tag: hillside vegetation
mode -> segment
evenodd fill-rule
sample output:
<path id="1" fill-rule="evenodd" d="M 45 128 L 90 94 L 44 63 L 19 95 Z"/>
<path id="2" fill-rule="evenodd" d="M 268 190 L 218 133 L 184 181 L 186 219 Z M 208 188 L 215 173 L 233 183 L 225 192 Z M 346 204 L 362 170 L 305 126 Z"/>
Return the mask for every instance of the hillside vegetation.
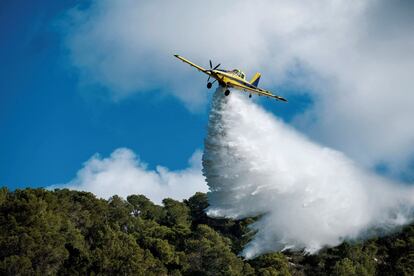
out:
<path id="1" fill-rule="evenodd" d="M 414 225 L 408 226 L 396 233 L 385 237 L 369 240 L 362 243 L 344 243 L 337 247 L 323 250 L 313 256 L 299 252 L 269 253 L 251 260 L 245 260 L 237 255 L 254 234 L 247 228 L 256 218 L 240 220 L 222 219 L 214 219 L 207 217 L 204 210 L 208 205 L 206 194 L 198 193 L 183 202 L 165 198 L 162 206 L 156 205 L 142 195 L 131 195 L 124 199 L 114 196 L 108 200 L 98 199 L 92 193 L 73 191 L 65 189 L 52 191 L 41 189 L 30 189 L 10 191 L 4 188 L 0 190 L 0 275 L 7 275 L 201 275 L 414 275 Z"/>

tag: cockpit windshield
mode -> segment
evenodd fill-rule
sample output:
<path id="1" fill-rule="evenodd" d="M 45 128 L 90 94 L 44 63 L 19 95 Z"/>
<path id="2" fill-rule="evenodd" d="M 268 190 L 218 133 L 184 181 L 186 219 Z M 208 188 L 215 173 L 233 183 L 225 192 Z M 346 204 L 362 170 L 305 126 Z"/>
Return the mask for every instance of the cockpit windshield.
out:
<path id="1" fill-rule="evenodd" d="M 238 69 L 234 69 L 232 72 L 236 75 L 243 79 L 245 79 L 245 74 L 239 70 Z"/>

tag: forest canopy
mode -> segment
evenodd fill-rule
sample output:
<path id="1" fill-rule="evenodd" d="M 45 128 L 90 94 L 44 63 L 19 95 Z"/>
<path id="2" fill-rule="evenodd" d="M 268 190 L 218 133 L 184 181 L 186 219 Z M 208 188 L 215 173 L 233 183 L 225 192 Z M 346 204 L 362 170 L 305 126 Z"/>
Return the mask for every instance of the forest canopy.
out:
<path id="1" fill-rule="evenodd" d="M 240 220 L 210 218 L 204 213 L 209 204 L 205 193 L 197 193 L 187 200 L 181 202 L 168 198 L 164 199 L 162 205 L 156 205 L 143 195 L 131 195 L 124 199 L 115 195 L 107 200 L 97 198 L 91 193 L 64 189 L 52 191 L 41 189 L 29 189 L 10 191 L 6 188 L 1 188 L 0 196 L 0 275 L 48 275 L 53 274 L 66 275 L 70 274 L 95 275 L 121 274 L 128 275 L 414 275 L 414 226 L 410 225 L 391 235 L 376 238 L 363 242 L 346 242 L 334 248 L 323 249 L 318 254 L 310 255 L 303 252 L 270 252 L 251 260 L 246 260 L 238 255 L 254 234 L 248 226 L 258 218 L 248 218 Z"/>

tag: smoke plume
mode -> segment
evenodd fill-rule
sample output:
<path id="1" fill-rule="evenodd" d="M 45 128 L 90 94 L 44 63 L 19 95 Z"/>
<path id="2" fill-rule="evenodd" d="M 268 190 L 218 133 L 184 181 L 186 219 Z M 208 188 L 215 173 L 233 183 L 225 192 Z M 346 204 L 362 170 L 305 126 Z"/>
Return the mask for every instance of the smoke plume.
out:
<path id="1" fill-rule="evenodd" d="M 358 167 L 355 163 L 340 152 L 312 142 L 294 129 L 264 110 L 240 93 L 233 93 L 228 97 L 223 96 L 223 91 L 219 88 L 214 95 L 203 157 L 203 171 L 210 190 L 208 194 L 210 206 L 208 212 L 209 216 L 238 218 L 261 215 L 260 219 L 252 226 L 257 232 L 253 240 L 247 245 L 242 254 L 248 259 L 268 251 L 288 249 L 303 250 L 314 252 L 325 246 L 334 246 L 339 244 L 345 239 L 367 238 L 372 230 L 387 232 L 395 227 L 409 222 L 412 218 L 412 209 L 414 202 L 414 190 L 410 187 L 382 178 Z"/>

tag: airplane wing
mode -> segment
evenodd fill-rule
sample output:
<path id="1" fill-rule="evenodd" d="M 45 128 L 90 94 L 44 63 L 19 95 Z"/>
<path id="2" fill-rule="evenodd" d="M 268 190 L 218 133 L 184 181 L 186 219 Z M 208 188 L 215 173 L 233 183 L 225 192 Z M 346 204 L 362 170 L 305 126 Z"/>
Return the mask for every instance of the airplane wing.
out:
<path id="1" fill-rule="evenodd" d="M 286 102 L 288 101 L 284 98 L 280 96 L 274 95 L 269 91 L 259 88 L 253 88 L 240 84 L 233 83 L 230 85 L 238 89 L 247 91 L 252 92 L 261 96 L 264 96 L 276 99 L 280 101 L 284 101 Z"/>
<path id="2" fill-rule="evenodd" d="M 175 56 L 174 54 L 175 57 L 188 64 L 194 67 L 200 71 L 210 76 L 214 76 L 210 73 L 210 71 L 203 68 L 204 67 L 199 66 L 183 57 L 176 54 Z"/>

